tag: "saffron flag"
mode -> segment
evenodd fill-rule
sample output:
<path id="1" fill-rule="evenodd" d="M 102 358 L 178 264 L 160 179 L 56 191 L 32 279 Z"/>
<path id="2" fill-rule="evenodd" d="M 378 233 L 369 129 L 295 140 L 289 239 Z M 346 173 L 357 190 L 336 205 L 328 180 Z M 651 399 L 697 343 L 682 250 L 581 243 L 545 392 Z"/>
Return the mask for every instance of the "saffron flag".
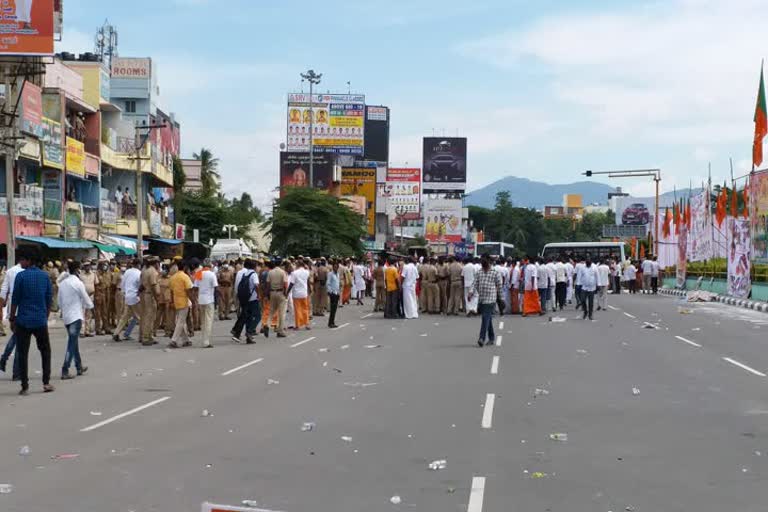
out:
<path id="1" fill-rule="evenodd" d="M 686 205 L 686 226 L 689 231 L 691 228 L 692 221 L 691 206 L 690 197 Z"/>
<path id="2" fill-rule="evenodd" d="M 761 164 L 763 160 L 763 139 L 768 133 L 768 114 L 766 110 L 766 103 L 764 82 L 762 64 L 761 66 L 759 86 L 754 117 L 755 128 L 753 144 L 753 170 Z"/>
<path id="3" fill-rule="evenodd" d="M 673 205 L 673 222 L 675 227 L 676 233 L 679 232 L 680 220 L 680 213 L 679 206 L 677 201 L 675 201 Z"/>
<path id="4" fill-rule="evenodd" d="M 668 238 L 670 234 L 670 226 L 672 218 L 668 207 L 666 207 L 665 210 L 664 220 L 662 228 L 662 233 L 664 238 Z"/>
<path id="5" fill-rule="evenodd" d="M 727 190 L 725 184 L 721 189 L 716 201 L 716 220 L 719 228 L 721 226 L 727 215 Z"/>

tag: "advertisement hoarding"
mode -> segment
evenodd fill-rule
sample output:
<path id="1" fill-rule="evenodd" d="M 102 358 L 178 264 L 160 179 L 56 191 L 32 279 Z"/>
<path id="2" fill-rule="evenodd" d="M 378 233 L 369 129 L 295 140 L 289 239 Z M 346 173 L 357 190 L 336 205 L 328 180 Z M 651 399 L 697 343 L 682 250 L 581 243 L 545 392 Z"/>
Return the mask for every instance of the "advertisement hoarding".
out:
<path id="1" fill-rule="evenodd" d="M 745 299 L 749 297 L 751 290 L 751 252 L 752 244 L 750 234 L 749 220 L 742 218 L 729 218 L 727 231 L 728 235 L 727 244 L 728 268 L 728 295 L 739 298 Z"/>
<path id="2" fill-rule="evenodd" d="M 290 187 L 307 187 L 309 184 L 309 152 L 280 152 L 280 177 L 281 197 L 284 193 L 285 188 Z M 322 190 L 328 190 L 332 184 L 333 172 L 333 160 L 331 155 L 323 154 L 315 154 L 313 157 L 313 174 L 314 188 Z"/>
<path id="3" fill-rule="evenodd" d="M 365 95 L 343 94 L 314 94 L 310 103 L 310 94 L 294 93 L 288 95 L 287 148 L 289 152 L 309 152 L 310 123 L 312 126 L 314 153 L 331 153 L 351 155 L 363 155 L 364 146 Z"/>
<path id="4" fill-rule="evenodd" d="M 112 79 L 119 79 L 149 80 L 151 73 L 151 58 L 124 58 L 118 57 L 112 59 Z"/>
<path id="5" fill-rule="evenodd" d="M 423 180 L 425 192 L 438 191 L 466 190 L 467 138 L 425 137 L 423 141 Z"/>
<path id="6" fill-rule="evenodd" d="M 42 127 L 42 119 L 43 115 L 42 106 L 42 89 L 38 86 L 30 82 L 25 82 L 21 93 L 20 110 L 19 114 L 20 120 L 20 130 L 39 138 L 42 137 L 43 128 Z"/>
<path id="7" fill-rule="evenodd" d="M 426 202 L 424 212 L 425 239 L 431 242 L 462 242 L 462 199 L 431 199 Z"/>
<path id="8" fill-rule="evenodd" d="M 749 194 L 751 229 L 751 236 L 753 247 L 753 255 L 755 263 L 760 264 L 768 264 L 768 170 L 751 175 L 749 179 L 749 185 L 750 189 Z"/>
<path id="9" fill-rule="evenodd" d="M 407 213 L 419 213 L 420 209 L 420 201 L 421 197 L 420 192 L 421 171 L 417 168 L 390 168 L 387 172 L 386 182 L 383 186 L 381 195 L 386 201 L 386 213 L 390 218 Z"/>
<path id="10" fill-rule="evenodd" d="M 365 128 L 364 131 L 365 136 L 364 153 L 364 158 L 367 160 L 385 162 L 389 161 L 390 126 L 389 117 L 389 108 L 384 106 L 369 106 L 366 106 Z"/>
<path id="11" fill-rule="evenodd" d="M 704 189 L 700 194 L 695 195 L 690 198 L 691 212 L 691 228 L 689 233 L 690 245 L 690 251 L 689 262 L 707 261 L 713 257 L 713 242 L 712 221 L 710 207 L 710 194 L 708 189 Z"/>
<path id="12" fill-rule="evenodd" d="M 363 196 L 366 200 L 366 230 L 369 236 L 373 237 L 375 233 L 375 212 L 376 190 L 376 168 L 342 168 L 342 174 L 341 189 L 340 191 L 342 196 Z"/>
<path id="13" fill-rule="evenodd" d="M 2 0 L 2 16 L 0 16 L 0 55 L 24 55 L 35 56 L 54 55 L 54 0 Z"/>
<path id="14" fill-rule="evenodd" d="M 70 173 L 81 177 L 85 177 L 85 154 L 84 143 L 70 137 L 66 137 L 66 170 Z"/>
<path id="15" fill-rule="evenodd" d="M 110 231 L 116 230 L 117 222 L 117 204 L 107 199 L 101 199 L 100 203 L 101 207 L 100 217 L 101 221 L 101 225 L 103 229 Z"/>

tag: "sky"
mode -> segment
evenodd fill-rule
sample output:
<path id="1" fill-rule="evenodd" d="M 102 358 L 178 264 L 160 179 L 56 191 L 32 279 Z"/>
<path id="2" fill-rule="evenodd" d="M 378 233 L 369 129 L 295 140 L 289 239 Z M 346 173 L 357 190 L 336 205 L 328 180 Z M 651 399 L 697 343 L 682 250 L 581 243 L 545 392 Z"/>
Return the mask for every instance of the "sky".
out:
<path id="1" fill-rule="evenodd" d="M 391 166 L 421 166 L 422 137 L 436 135 L 468 137 L 468 191 L 511 175 L 552 183 L 579 181 L 584 170 L 661 168 L 663 192 L 706 181 L 710 163 L 715 184 L 729 178 L 731 157 L 736 177 L 750 172 L 754 112 L 761 62 L 768 50 L 761 42 L 768 6 L 766 0 L 471 0 L 346 0 L 271 2 L 264 0 L 82 0 L 65 3 L 64 35 L 56 51 L 93 51 L 93 36 L 106 19 L 118 29 L 120 56 L 151 57 L 157 62 L 162 109 L 175 113 L 182 126 L 182 153 L 186 157 L 206 146 L 219 158 L 224 192 L 231 196 L 247 190 L 261 206 L 267 204 L 278 182 L 279 145 L 286 140 L 286 93 L 302 90 L 299 74 L 311 68 L 324 74 L 320 92 L 352 92 L 365 94 L 367 103 L 391 107 Z M 650 195 L 654 185 L 647 179 L 612 180 L 634 195 Z"/>

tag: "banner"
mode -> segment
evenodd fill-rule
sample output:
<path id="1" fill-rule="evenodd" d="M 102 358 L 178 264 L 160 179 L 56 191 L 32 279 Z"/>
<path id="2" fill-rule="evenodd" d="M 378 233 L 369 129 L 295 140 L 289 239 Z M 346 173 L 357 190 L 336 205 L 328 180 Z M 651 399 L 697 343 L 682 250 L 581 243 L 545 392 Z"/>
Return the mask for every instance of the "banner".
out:
<path id="1" fill-rule="evenodd" d="M 64 170 L 64 152 L 62 146 L 62 128 L 60 123 L 47 118 L 42 118 L 42 154 L 43 166 Z"/>
<path id="2" fill-rule="evenodd" d="M 692 220 L 689 235 L 691 249 L 690 254 L 689 261 L 693 262 L 709 260 L 714 257 L 712 242 L 713 238 L 712 225 L 712 220 L 710 208 L 710 193 L 708 187 L 699 194 L 695 195 L 690 198 L 691 212 Z"/>
<path id="3" fill-rule="evenodd" d="M 745 299 L 749 297 L 751 290 L 751 248 L 752 246 L 750 234 L 749 220 L 743 218 L 730 218 L 728 228 L 728 295 L 738 298 Z"/>
<path id="4" fill-rule="evenodd" d="M 751 226 L 751 236 L 753 247 L 753 256 L 756 264 L 768 264 L 768 170 L 750 175 L 749 184 L 749 207 Z"/>
<path id="5" fill-rule="evenodd" d="M 678 257 L 676 268 L 676 287 L 679 289 L 686 289 L 687 261 L 688 231 L 684 224 L 681 224 L 680 231 L 677 235 Z"/>
<path id="6" fill-rule="evenodd" d="M 102 228 L 111 231 L 115 231 L 117 224 L 117 204 L 107 199 L 103 199 L 100 201 L 101 209 L 100 216 Z"/>
<path id="7" fill-rule="evenodd" d="M 2 16 L 0 16 L 0 55 L 6 56 L 11 55 L 44 56 L 54 54 L 54 0 L 2 0 Z"/>
<path id="8" fill-rule="evenodd" d="M 85 151 L 83 143 L 71 137 L 66 137 L 66 170 L 70 173 L 85 178 Z"/>
<path id="9" fill-rule="evenodd" d="M 314 153 L 331 153 L 351 155 L 363 155 L 364 141 L 365 96 L 350 94 L 313 94 L 311 104 L 309 94 L 288 94 L 287 145 L 289 152 L 309 152 L 310 128 L 313 136 Z"/>
<path id="10" fill-rule="evenodd" d="M 64 224 L 65 230 L 65 239 L 70 240 L 76 240 L 80 239 L 80 228 L 82 221 L 82 213 L 80 209 L 66 209 L 65 212 Z"/>
<path id="11" fill-rule="evenodd" d="M 162 237 L 162 219 L 160 213 L 151 207 L 149 210 L 149 226 L 151 235 L 158 237 Z"/>
<path id="12" fill-rule="evenodd" d="M 431 242 L 462 242 L 462 199 L 432 199 L 426 202 L 424 214 L 425 234 L 425 239 Z"/>
<path id="13" fill-rule="evenodd" d="M 149 80 L 151 73 L 151 58 L 125 58 L 117 57 L 112 59 L 111 70 L 113 79 Z"/>
<path id="14" fill-rule="evenodd" d="M 185 238 L 186 230 L 186 226 L 183 224 L 176 224 L 175 229 L 175 239 L 180 240 L 184 240 Z"/>
<path id="15" fill-rule="evenodd" d="M 363 196 L 366 200 L 366 229 L 369 237 L 375 236 L 375 212 L 376 190 L 376 168 L 342 168 L 342 174 L 341 189 L 340 191 L 342 196 Z"/>
<path id="16" fill-rule="evenodd" d="M 309 152 L 280 152 L 280 178 L 281 196 L 284 195 L 285 188 L 290 187 L 307 187 L 309 184 Z M 328 190 L 332 184 L 333 172 L 333 165 L 331 155 L 317 154 L 313 158 L 313 172 L 314 188 L 322 190 Z"/>
<path id="17" fill-rule="evenodd" d="M 417 168 L 390 168 L 387 172 L 386 182 L 382 188 L 382 196 L 386 201 L 386 213 L 390 218 L 407 213 L 419 213 L 420 209 L 420 188 L 421 170 Z"/>
<path id="18" fill-rule="evenodd" d="M 36 137 L 41 138 L 43 133 L 42 122 L 43 111 L 42 102 L 42 89 L 38 86 L 28 81 L 25 81 L 21 95 L 19 118 L 20 116 L 20 130 Z"/>
<path id="19" fill-rule="evenodd" d="M 447 138 L 425 137 L 423 141 L 423 174 L 424 190 L 429 193 L 430 191 L 465 190 L 466 186 L 467 138 Z"/>

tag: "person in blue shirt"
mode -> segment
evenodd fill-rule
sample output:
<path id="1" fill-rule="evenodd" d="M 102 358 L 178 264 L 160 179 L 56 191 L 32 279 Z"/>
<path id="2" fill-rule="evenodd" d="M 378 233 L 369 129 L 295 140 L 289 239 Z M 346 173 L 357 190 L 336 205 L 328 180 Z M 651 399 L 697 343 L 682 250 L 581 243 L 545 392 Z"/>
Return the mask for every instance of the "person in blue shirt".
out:
<path id="1" fill-rule="evenodd" d="M 17 249 L 16 254 L 20 264 L 25 271 L 18 274 L 15 282 L 9 321 L 17 339 L 17 356 L 20 362 L 19 367 L 19 375 L 21 382 L 21 395 L 27 395 L 29 386 L 28 371 L 28 356 L 32 334 L 35 337 L 38 349 L 41 354 L 43 373 L 43 392 L 52 392 L 55 388 L 50 384 L 51 364 L 51 351 L 48 328 L 48 318 L 52 303 L 53 290 L 48 274 L 39 268 L 40 260 L 40 251 L 35 247 L 23 246 Z"/>
<path id="2" fill-rule="evenodd" d="M 340 294 L 340 288 L 339 265 L 338 261 L 335 259 L 332 263 L 332 270 L 328 273 L 326 283 L 326 289 L 329 297 L 330 305 L 330 309 L 328 327 L 332 329 L 338 328 L 335 323 Z"/>

